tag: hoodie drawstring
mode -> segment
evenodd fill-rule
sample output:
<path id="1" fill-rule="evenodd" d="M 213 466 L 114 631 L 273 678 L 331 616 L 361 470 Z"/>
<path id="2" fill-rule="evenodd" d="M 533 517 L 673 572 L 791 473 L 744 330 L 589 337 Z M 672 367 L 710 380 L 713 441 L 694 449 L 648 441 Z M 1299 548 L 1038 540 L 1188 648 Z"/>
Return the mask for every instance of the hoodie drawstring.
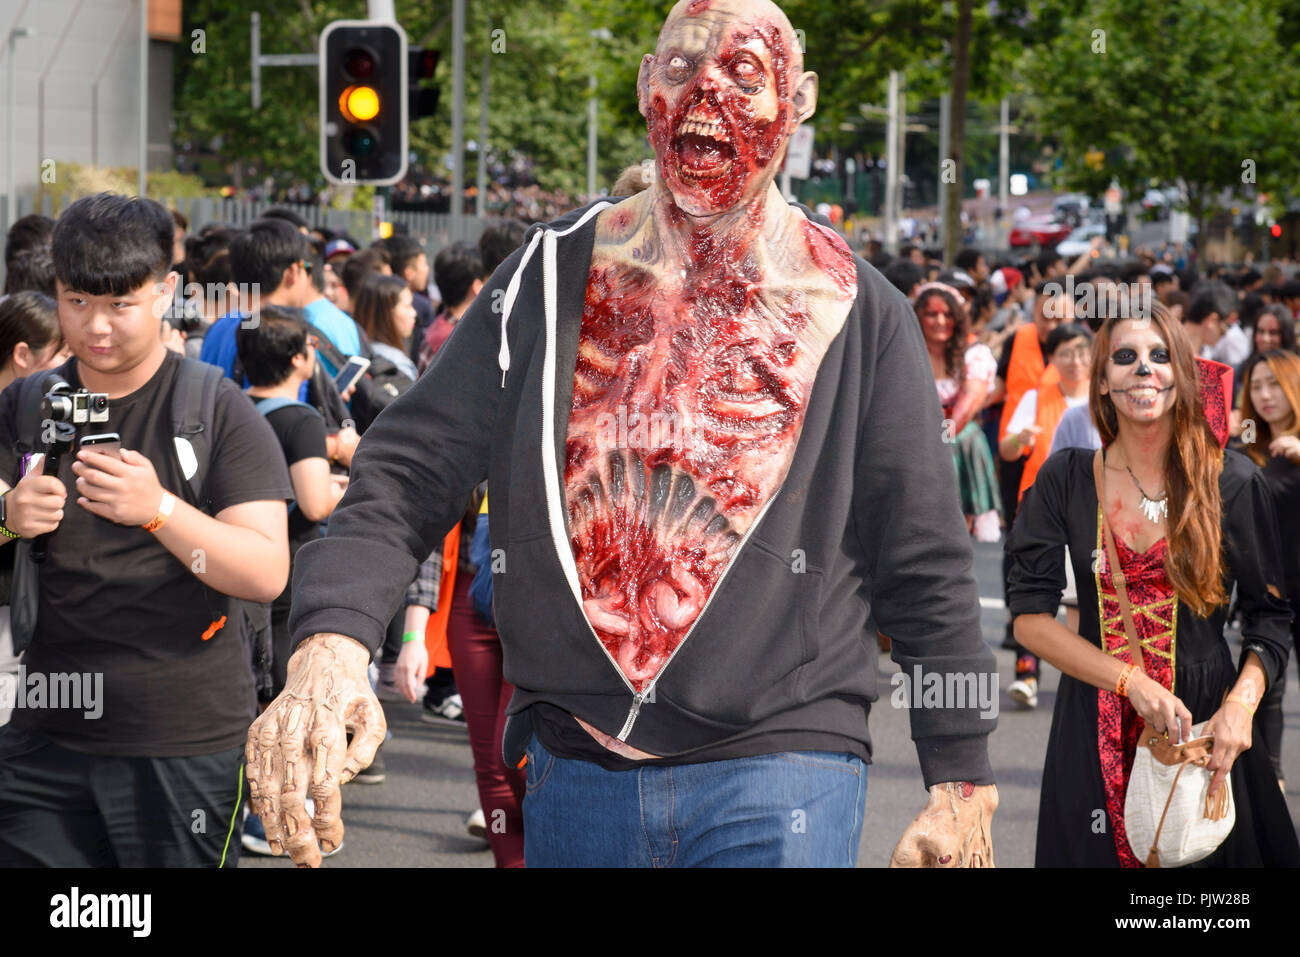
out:
<path id="1" fill-rule="evenodd" d="M 510 365 L 510 354 L 507 336 L 507 328 L 508 320 L 517 297 L 522 276 L 539 241 L 545 234 L 550 240 L 550 273 L 554 276 L 554 240 L 580 228 L 593 216 L 613 203 L 598 201 L 579 220 L 564 230 L 556 232 L 543 227 L 534 233 L 516 270 L 507 286 L 502 306 L 501 329 L 501 340 L 498 359 L 498 363 L 502 373 L 501 387 L 505 388 L 505 378 Z M 553 309 L 555 304 L 547 301 L 546 306 Z"/>

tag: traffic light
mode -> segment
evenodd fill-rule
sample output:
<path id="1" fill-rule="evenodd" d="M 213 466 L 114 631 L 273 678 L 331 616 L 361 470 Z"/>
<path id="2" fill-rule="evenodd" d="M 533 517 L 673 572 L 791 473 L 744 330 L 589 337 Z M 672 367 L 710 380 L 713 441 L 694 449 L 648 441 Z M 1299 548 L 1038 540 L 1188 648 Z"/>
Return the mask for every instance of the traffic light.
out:
<path id="1" fill-rule="evenodd" d="M 409 120 L 412 122 L 435 115 L 439 100 L 440 89 L 431 83 L 440 60 L 440 51 L 435 49 L 416 48 L 409 50 L 409 65 L 408 69 L 409 83 L 408 106 Z"/>
<path id="2" fill-rule="evenodd" d="M 397 24 L 373 21 L 333 21 L 322 31 L 319 44 L 320 130 L 320 167 L 326 179 L 337 184 L 391 185 L 406 176 L 408 157 L 408 73 L 407 40 L 404 30 Z"/>
<path id="3" fill-rule="evenodd" d="M 1277 223 L 1273 223 L 1270 228 L 1270 234 L 1272 238 L 1277 239 L 1281 237 L 1282 229 L 1281 225 Z"/>

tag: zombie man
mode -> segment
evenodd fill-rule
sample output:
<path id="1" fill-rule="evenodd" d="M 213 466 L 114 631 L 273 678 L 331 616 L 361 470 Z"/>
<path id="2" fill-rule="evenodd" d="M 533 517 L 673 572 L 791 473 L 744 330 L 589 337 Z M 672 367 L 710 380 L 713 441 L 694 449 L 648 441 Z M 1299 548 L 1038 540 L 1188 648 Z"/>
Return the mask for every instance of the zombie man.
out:
<path id="1" fill-rule="evenodd" d="M 341 840 L 339 784 L 367 765 L 384 734 L 383 716 L 366 680 L 366 665 L 418 564 L 461 515 L 476 483 L 490 484 L 495 605 L 507 679 L 516 687 L 502 746 L 511 767 L 527 756 L 524 847 L 528 865 L 847 865 L 855 863 L 865 803 L 868 710 L 877 693 L 876 630 L 888 635 L 903 671 L 974 677 L 995 667 L 981 635 L 971 552 L 922 335 L 906 302 L 835 233 L 783 199 L 773 182 L 793 130 L 814 112 L 817 88 L 783 12 L 767 0 L 681 0 L 639 69 L 638 94 L 656 156 L 655 183 L 632 198 L 595 204 L 535 230 L 489 281 L 426 375 L 368 431 L 329 537 L 300 552 L 292 625 L 298 643 L 286 691 L 249 732 L 248 777 L 270 841 L 308 865 Z M 986 751 L 990 722 L 973 701 L 921 702 L 909 713 L 929 801 L 894 851 L 895 864 L 991 865 L 990 818 L 998 802 Z"/>

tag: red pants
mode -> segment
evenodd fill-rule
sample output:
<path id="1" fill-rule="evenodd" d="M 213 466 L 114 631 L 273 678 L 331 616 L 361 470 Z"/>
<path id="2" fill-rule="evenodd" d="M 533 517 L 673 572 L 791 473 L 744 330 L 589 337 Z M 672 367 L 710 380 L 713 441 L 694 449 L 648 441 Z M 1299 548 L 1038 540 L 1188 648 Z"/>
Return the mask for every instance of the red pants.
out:
<path id="1" fill-rule="evenodd" d="M 521 769 L 507 769 L 501 752 L 506 709 L 514 689 L 503 677 L 501 644 L 497 632 L 475 612 L 469 594 L 472 575 L 461 571 L 457 575 L 447 628 L 448 641 L 457 688 L 461 696 L 472 750 L 480 803 L 485 816 L 488 837 L 497 867 L 524 867 L 524 840 L 522 806 L 525 788 L 525 772 Z"/>

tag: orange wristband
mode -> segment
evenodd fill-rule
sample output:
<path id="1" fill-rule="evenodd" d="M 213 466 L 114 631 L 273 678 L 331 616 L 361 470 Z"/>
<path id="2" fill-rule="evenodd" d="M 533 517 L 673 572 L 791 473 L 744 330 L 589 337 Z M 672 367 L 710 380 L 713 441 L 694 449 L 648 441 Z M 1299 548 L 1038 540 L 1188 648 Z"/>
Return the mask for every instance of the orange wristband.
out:
<path id="1" fill-rule="evenodd" d="M 154 518 L 142 526 L 146 531 L 154 532 L 164 524 L 170 516 L 173 510 L 175 502 L 175 496 L 168 492 L 164 491 L 158 512 Z"/>
<path id="2" fill-rule="evenodd" d="M 1135 665 L 1131 663 L 1126 665 L 1119 678 L 1116 686 L 1115 693 L 1122 698 L 1126 696 L 1129 681 L 1132 675 L 1137 669 Z"/>

